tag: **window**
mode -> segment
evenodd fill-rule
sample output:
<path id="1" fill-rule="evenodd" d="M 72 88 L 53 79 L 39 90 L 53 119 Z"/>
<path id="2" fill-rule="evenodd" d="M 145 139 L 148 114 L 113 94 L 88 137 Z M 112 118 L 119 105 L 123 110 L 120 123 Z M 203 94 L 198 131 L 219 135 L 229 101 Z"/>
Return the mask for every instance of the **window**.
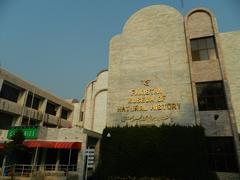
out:
<path id="1" fill-rule="evenodd" d="M 34 99 L 32 94 L 28 94 L 26 104 L 26 106 L 34 109 L 38 110 L 40 101 L 40 98 L 39 98 L 35 96 L 34 95 Z M 32 99 L 33 97 L 33 101 Z"/>
<path id="2" fill-rule="evenodd" d="M 67 120 L 68 116 L 68 112 L 69 113 L 66 109 L 62 109 L 61 115 L 61 119 L 62 118 Z"/>
<path id="3" fill-rule="evenodd" d="M 194 61 L 207 60 L 211 59 L 215 59 L 217 58 L 214 37 L 204 37 L 206 38 L 191 39 L 190 41 L 191 45 L 192 59 Z"/>
<path id="4" fill-rule="evenodd" d="M 13 122 L 14 116 L 13 115 L 1 112 L 0 113 L 0 129 L 7 129 L 11 127 Z"/>
<path id="5" fill-rule="evenodd" d="M 227 109 L 227 105 L 225 96 L 223 84 L 221 81 L 216 81 L 218 82 L 211 82 L 197 83 L 196 86 L 197 90 L 198 106 L 200 111 L 209 110 L 223 110 Z"/>
<path id="6" fill-rule="evenodd" d="M 47 102 L 46 111 L 44 111 L 48 114 L 50 114 L 54 116 L 56 115 L 57 109 L 58 108 L 57 105 L 53 104 L 54 103 Z"/>
<path id="7" fill-rule="evenodd" d="M 57 161 L 57 157 L 59 149 L 47 148 L 47 151 L 45 161 L 45 170 L 55 170 L 52 168 L 56 168 L 53 166 L 55 165 Z M 49 165 L 51 166 L 46 166 Z"/>
<path id="8" fill-rule="evenodd" d="M 16 102 L 18 101 L 19 93 L 20 95 L 20 90 L 17 88 L 9 84 L 3 83 L 0 95 L 1 98 L 6 99 L 10 101 Z"/>
<path id="9" fill-rule="evenodd" d="M 59 169 L 62 171 L 66 170 L 70 171 L 74 171 L 78 170 L 76 168 L 78 157 L 78 150 L 74 149 L 60 149 L 60 164 Z M 71 166 L 66 166 L 64 165 L 68 165 L 67 164 Z M 71 152 L 71 156 L 70 154 Z M 64 166 L 61 166 L 62 165 Z"/>
<path id="10" fill-rule="evenodd" d="M 46 123 L 48 122 L 44 122 L 43 125 L 43 127 L 52 128 L 57 128 L 57 125 Z"/>
<path id="11" fill-rule="evenodd" d="M 82 110 L 80 113 L 80 119 L 78 120 L 83 121 L 84 113 Z"/>
<path id="12" fill-rule="evenodd" d="M 36 120 L 32 119 L 27 118 L 29 117 L 24 117 L 22 120 L 22 121 L 21 125 L 24 126 L 38 126 L 40 122 Z"/>
<path id="13" fill-rule="evenodd" d="M 207 140 L 207 144 L 209 161 L 209 165 L 211 170 L 221 172 L 238 172 L 237 158 L 236 155 L 234 146 L 233 139 L 232 137 L 208 137 Z"/>

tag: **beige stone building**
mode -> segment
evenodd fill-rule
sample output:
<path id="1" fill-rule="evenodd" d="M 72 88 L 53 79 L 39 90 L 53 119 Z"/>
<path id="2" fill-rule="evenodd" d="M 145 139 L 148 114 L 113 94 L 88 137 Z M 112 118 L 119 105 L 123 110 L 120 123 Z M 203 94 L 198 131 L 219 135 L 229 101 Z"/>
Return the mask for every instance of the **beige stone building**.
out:
<path id="1" fill-rule="evenodd" d="M 107 109 L 107 126 L 162 125 L 160 124 L 201 125 L 204 127 L 208 142 L 210 165 L 212 170 L 222 172 L 238 172 L 237 159 L 240 160 L 239 142 L 240 120 L 239 112 L 240 104 L 239 94 L 240 86 L 240 75 L 239 71 L 240 67 L 240 31 L 220 33 L 217 28 L 216 20 L 211 11 L 203 8 L 194 9 L 185 16 L 181 15 L 176 9 L 165 5 L 154 5 L 142 9 L 138 11 L 130 17 L 123 27 L 122 33 L 113 37 L 110 43 L 109 60 L 108 98 Z"/>
<path id="2" fill-rule="evenodd" d="M 83 126 L 84 128 L 95 132 L 102 133 L 102 132 L 106 125 L 107 101 L 108 80 L 108 71 L 106 70 L 102 70 L 104 71 L 99 72 L 96 79 L 92 81 L 86 86 L 85 95 L 81 103 L 82 104 L 81 109 L 83 122 Z"/>
<path id="3" fill-rule="evenodd" d="M 86 168 L 86 149 L 90 148 L 94 150 L 101 136 L 97 131 L 92 131 L 92 128 L 87 129 L 83 127 L 82 111 L 79 111 L 82 109 L 83 105 L 76 100 L 63 100 L 48 92 L 14 75 L 3 69 L 0 69 L 0 140 L 1 142 L 0 147 L 4 149 L 4 143 L 9 142 L 12 135 L 19 129 L 23 131 L 26 138 L 24 144 L 28 147 L 29 153 L 26 157 L 22 158 L 18 157 L 17 163 L 14 167 L 14 175 L 20 179 L 40 178 L 49 179 L 65 179 L 69 178 L 78 179 L 84 179 Z M 2 173 L 0 179 L 9 176 L 10 171 L 13 167 L 11 160 L 7 158 L 1 158 Z M 92 171 L 94 163 L 93 165 L 89 165 L 88 170 Z"/>
<path id="4" fill-rule="evenodd" d="M 2 143 L 9 140 L 9 134 L 18 126 L 25 129 L 24 131 L 28 132 L 33 129 L 25 143 L 32 151 L 32 156 L 25 162 L 26 167 L 37 168 L 39 173 L 49 179 L 65 179 L 69 177 L 77 179 L 83 179 L 86 162 L 85 149 L 89 148 L 98 149 L 100 136 L 105 127 L 119 126 L 152 125 L 160 126 L 161 124 L 202 125 L 205 129 L 209 151 L 210 166 L 213 171 L 228 173 L 226 179 L 238 179 L 240 156 L 239 134 L 240 130 L 240 115 L 238 111 L 240 107 L 240 72 L 240 31 L 219 33 L 217 27 L 216 20 L 211 11 L 201 8 L 193 10 L 183 17 L 176 9 L 165 5 L 154 5 L 142 9 L 133 14 L 124 25 L 122 33 L 113 37 L 110 42 L 109 53 L 109 65 L 108 70 L 104 70 L 99 73 L 94 81 L 90 82 L 86 87 L 83 99 L 79 102 L 75 100 L 63 100 L 40 88 L 2 69 L 0 73 L 0 139 Z M 2 170 L 4 174 L 8 164 L 4 161 Z M 98 159 L 97 150 L 93 158 Z"/>

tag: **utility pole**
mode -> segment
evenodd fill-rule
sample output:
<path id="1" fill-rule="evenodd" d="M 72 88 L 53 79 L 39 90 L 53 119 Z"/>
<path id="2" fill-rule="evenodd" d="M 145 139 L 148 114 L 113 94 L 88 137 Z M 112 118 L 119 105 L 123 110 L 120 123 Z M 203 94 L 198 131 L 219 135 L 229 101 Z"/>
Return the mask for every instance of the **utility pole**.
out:
<path id="1" fill-rule="evenodd" d="M 184 5 L 184 0 L 181 0 L 181 6 L 183 9 Z"/>

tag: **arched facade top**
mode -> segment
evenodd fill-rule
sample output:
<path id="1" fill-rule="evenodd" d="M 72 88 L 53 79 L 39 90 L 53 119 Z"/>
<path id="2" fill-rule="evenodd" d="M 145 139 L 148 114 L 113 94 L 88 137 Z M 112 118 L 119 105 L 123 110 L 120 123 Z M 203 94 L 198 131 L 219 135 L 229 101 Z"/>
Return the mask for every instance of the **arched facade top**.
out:
<path id="1" fill-rule="evenodd" d="M 89 82 L 86 86 L 87 89 L 91 84 L 96 83 L 100 76 L 104 74 L 104 73 L 108 73 L 108 69 L 103 69 L 105 70 L 101 70 L 96 76 L 96 79 Z"/>
<path id="2" fill-rule="evenodd" d="M 205 8 L 195 8 L 193 9 L 187 13 L 185 17 L 188 18 L 193 14 L 197 12 L 202 12 L 207 13 L 212 19 L 214 16 L 214 15 L 209 9 Z"/>
<path id="3" fill-rule="evenodd" d="M 108 71 L 108 69 L 104 69 L 100 71 L 97 75 L 97 77 L 101 75 L 103 73 Z"/>
<path id="4" fill-rule="evenodd" d="M 88 87 L 96 82 L 96 79 L 91 81 L 86 85 L 85 90 L 86 93 L 86 90 Z"/>
<path id="5" fill-rule="evenodd" d="M 213 14 L 209 9 L 203 8 L 198 8 L 191 10 L 185 17 L 185 22 L 187 33 L 190 38 L 195 38 L 214 35 L 217 31 L 217 27 L 214 15 Z"/>
<path id="6" fill-rule="evenodd" d="M 174 8 L 164 5 L 154 5 L 141 9 L 130 17 L 124 26 L 122 34 L 113 37 L 110 43 L 109 54 L 109 76 L 107 104 L 107 126 L 123 126 L 127 125 L 131 126 L 137 125 L 148 125 L 152 124 L 159 125 L 164 121 L 147 120 L 147 119 L 130 120 L 126 118 L 125 114 L 121 112 L 121 107 L 133 107 L 134 104 L 129 103 L 131 89 L 145 89 L 145 85 L 141 83 L 144 80 L 151 80 L 151 88 L 158 87 L 167 94 L 165 96 L 170 98 L 166 101 L 178 101 L 180 98 L 182 102 L 186 104 L 177 117 L 175 122 L 182 124 L 187 121 L 191 124 L 195 123 L 192 100 L 187 97 L 191 90 L 191 80 L 190 82 L 188 59 L 186 51 L 186 41 L 184 25 L 184 18 L 182 14 Z M 151 106 L 146 106 L 146 116 L 159 117 L 159 112 L 147 108 Z M 138 117 L 139 113 L 137 110 L 131 113 L 134 117 Z M 175 88 L 179 92 L 189 91 L 186 94 L 176 93 Z M 153 100 L 151 105 L 158 102 Z M 170 122 L 171 118 L 168 119 Z"/>
<path id="7" fill-rule="evenodd" d="M 157 21 L 161 22 L 165 19 L 162 17 L 166 16 L 170 16 L 169 15 L 176 18 L 180 20 L 182 20 L 183 16 L 181 15 L 179 11 L 172 7 L 165 5 L 152 5 L 139 10 L 130 17 L 125 24 L 123 29 L 123 33 L 131 31 L 140 31 L 145 29 L 149 27 L 150 26 L 157 26 Z M 167 24 L 167 22 L 168 18 L 165 18 Z"/>

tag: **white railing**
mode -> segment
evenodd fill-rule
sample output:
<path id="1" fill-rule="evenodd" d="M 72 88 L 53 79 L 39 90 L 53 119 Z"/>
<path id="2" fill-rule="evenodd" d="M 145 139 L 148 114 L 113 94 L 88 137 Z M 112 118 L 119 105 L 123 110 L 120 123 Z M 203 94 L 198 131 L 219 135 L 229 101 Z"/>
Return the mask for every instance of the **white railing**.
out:
<path id="1" fill-rule="evenodd" d="M 35 168 L 31 165 L 17 164 L 13 166 L 13 172 L 15 176 L 29 176 L 31 172 L 32 173 L 33 172 L 33 168 Z"/>
<path id="2" fill-rule="evenodd" d="M 39 167 L 39 166 L 28 165 L 22 164 L 15 164 L 6 166 L 2 169 L 2 175 L 5 176 L 23 176 L 28 177 L 32 175 Z"/>
<path id="3" fill-rule="evenodd" d="M 77 165 L 72 165 L 74 164 L 68 165 L 64 165 L 62 164 L 58 165 L 54 164 L 36 165 L 15 164 L 14 164 L 12 165 L 10 165 L 3 167 L 2 172 L 2 176 L 23 176 L 28 177 L 33 176 L 37 174 L 37 172 L 41 172 L 46 174 L 47 175 L 55 175 L 57 171 L 58 172 L 60 173 L 57 173 L 63 176 L 66 176 L 66 173 L 70 172 L 77 171 Z"/>
<path id="4" fill-rule="evenodd" d="M 58 164 L 60 165 L 52 164 L 45 164 L 44 166 L 43 164 L 44 170 L 49 171 L 76 171 L 77 169 L 77 165 L 74 165 L 70 164 L 72 165 L 68 165 Z"/>

